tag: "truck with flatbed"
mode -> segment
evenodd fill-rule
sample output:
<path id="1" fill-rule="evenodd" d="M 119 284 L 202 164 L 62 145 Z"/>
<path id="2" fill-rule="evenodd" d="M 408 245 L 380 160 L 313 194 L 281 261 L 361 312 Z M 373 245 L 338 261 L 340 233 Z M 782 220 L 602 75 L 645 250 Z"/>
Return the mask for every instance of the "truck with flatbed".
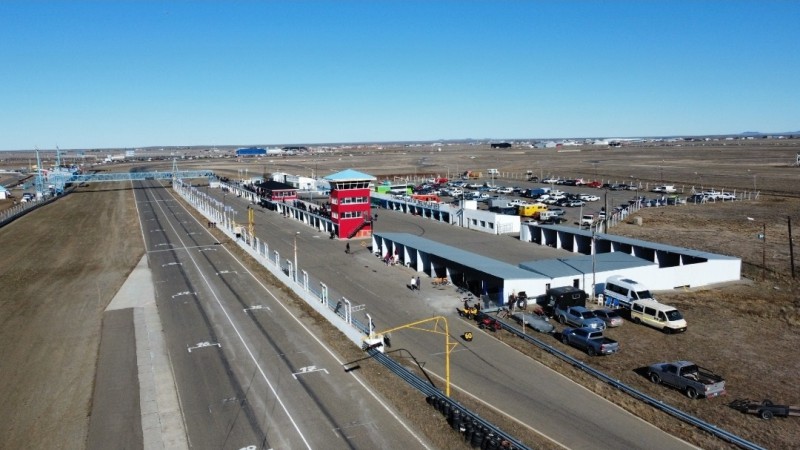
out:
<path id="1" fill-rule="evenodd" d="M 565 328 L 561 333 L 561 339 L 562 343 L 581 349 L 591 356 L 612 354 L 620 350 L 619 343 L 616 341 L 603 335 L 603 332 L 587 328 Z"/>
<path id="2" fill-rule="evenodd" d="M 691 399 L 702 397 L 710 398 L 725 394 L 725 380 L 720 376 L 707 369 L 700 367 L 691 361 L 677 361 L 652 364 L 648 367 L 647 376 L 654 384 L 666 384 L 684 392 Z"/>
<path id="3" fill-rule="evenodd" d="M 730 403 L 731 407 L 747 414 L 754 414 L 765 420 L 769 420 L 775 417 L 779 417 L 800 416 L 800 406 L 782 405 L 774 404 L 771 400 L 767 399 L 760 401 L 756 401 L 744 399 L 737 399 Z"/>

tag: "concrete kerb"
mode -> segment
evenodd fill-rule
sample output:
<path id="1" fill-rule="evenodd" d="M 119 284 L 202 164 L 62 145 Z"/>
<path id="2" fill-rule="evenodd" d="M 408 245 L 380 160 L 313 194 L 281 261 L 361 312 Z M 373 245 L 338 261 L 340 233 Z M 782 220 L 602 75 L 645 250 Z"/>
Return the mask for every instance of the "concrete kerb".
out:
<path id="1" fill-rule="evenodd" d="M 354 326 L 348 323 L 331 309 L 320 299 L 307 290 L 301 285 L 293 281 L 290 275 L 285 274 L 279 265 L 281 262 L 275 263 L 260 253 L 243 239 L 237 238 L 233 230 L 223 226 L 218 228 L 227 236 L 265 268 L 288 287 L 299 297 L 350 339 L 354 344 L 361 348 L 363 342 L 364 334 Z M 190 196 L 186 195 L 186 189 L 196 189 L 195 187 L 183 187 L 180 183 L 173 183 L 174 190 L 196 210 L 208 220 L 216 220 L 209 213 L 198 208 L 191 200 Z"/>

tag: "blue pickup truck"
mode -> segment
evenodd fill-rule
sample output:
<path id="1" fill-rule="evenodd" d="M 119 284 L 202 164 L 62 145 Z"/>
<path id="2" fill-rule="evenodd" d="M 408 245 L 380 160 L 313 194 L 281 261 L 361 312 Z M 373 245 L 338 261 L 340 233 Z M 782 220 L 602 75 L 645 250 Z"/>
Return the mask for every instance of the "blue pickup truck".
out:
<path id="1" fill-rule="evenodd" d="M 604 336 L 602 332 L 586 328 L 566 328 L 561 333 L 561 341 L 565 344 L 579 348 L 585 351 L 591 356 L 615 353 L 619 350 L 619 343 L 616 341 Z"/>
<path id="2" fill-rule="evenodd" d="M 590 328 L 596 330 L 605 330 L 606 324 L 603 320 L 597 317 L 594 312 L 582 306 L 571 306 L 564 308 L 559 306 L 555 309 L 554 314 L 558 319 L 561 324 L 568 325 L 579 328 Z"/>

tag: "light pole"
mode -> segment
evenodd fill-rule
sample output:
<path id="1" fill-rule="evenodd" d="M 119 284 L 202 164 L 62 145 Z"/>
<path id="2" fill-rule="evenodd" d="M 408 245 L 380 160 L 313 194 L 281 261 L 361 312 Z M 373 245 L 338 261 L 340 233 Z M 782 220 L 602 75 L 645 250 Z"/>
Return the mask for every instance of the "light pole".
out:
<path id="1" fill-rule="evenodd" d="M 595 253 L 597 253 L 595 249 L 595 230 L 592 226 L 592 249 L 591 247 L 592 255 L 592 301 L 596 303 L 598 302 L 595 298 L 596 282 L 597 282 L 595 272 L 596 274 L 595 265 Z"/>
<path id="2" fill-rule="evenodd" d="M 297 281 L 297 270 L 298 272 L 297 263 L 297 237 L 300 233 L 301 232 L 297 231 L 294 236 L 294 253 L 293 274 L 293 279 L 296 284 Z"/>

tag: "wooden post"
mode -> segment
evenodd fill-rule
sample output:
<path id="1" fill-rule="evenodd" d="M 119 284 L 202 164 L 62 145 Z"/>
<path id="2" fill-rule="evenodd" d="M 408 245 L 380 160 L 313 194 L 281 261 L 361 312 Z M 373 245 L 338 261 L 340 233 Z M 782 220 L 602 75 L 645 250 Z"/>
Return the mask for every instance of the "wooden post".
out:
<path id="1" fill-rule="evenodd" d="M 762 281 L 764 281 L 766 277 L 766 225 L 765 222 L 762 226 L 762 253 Z"/>

